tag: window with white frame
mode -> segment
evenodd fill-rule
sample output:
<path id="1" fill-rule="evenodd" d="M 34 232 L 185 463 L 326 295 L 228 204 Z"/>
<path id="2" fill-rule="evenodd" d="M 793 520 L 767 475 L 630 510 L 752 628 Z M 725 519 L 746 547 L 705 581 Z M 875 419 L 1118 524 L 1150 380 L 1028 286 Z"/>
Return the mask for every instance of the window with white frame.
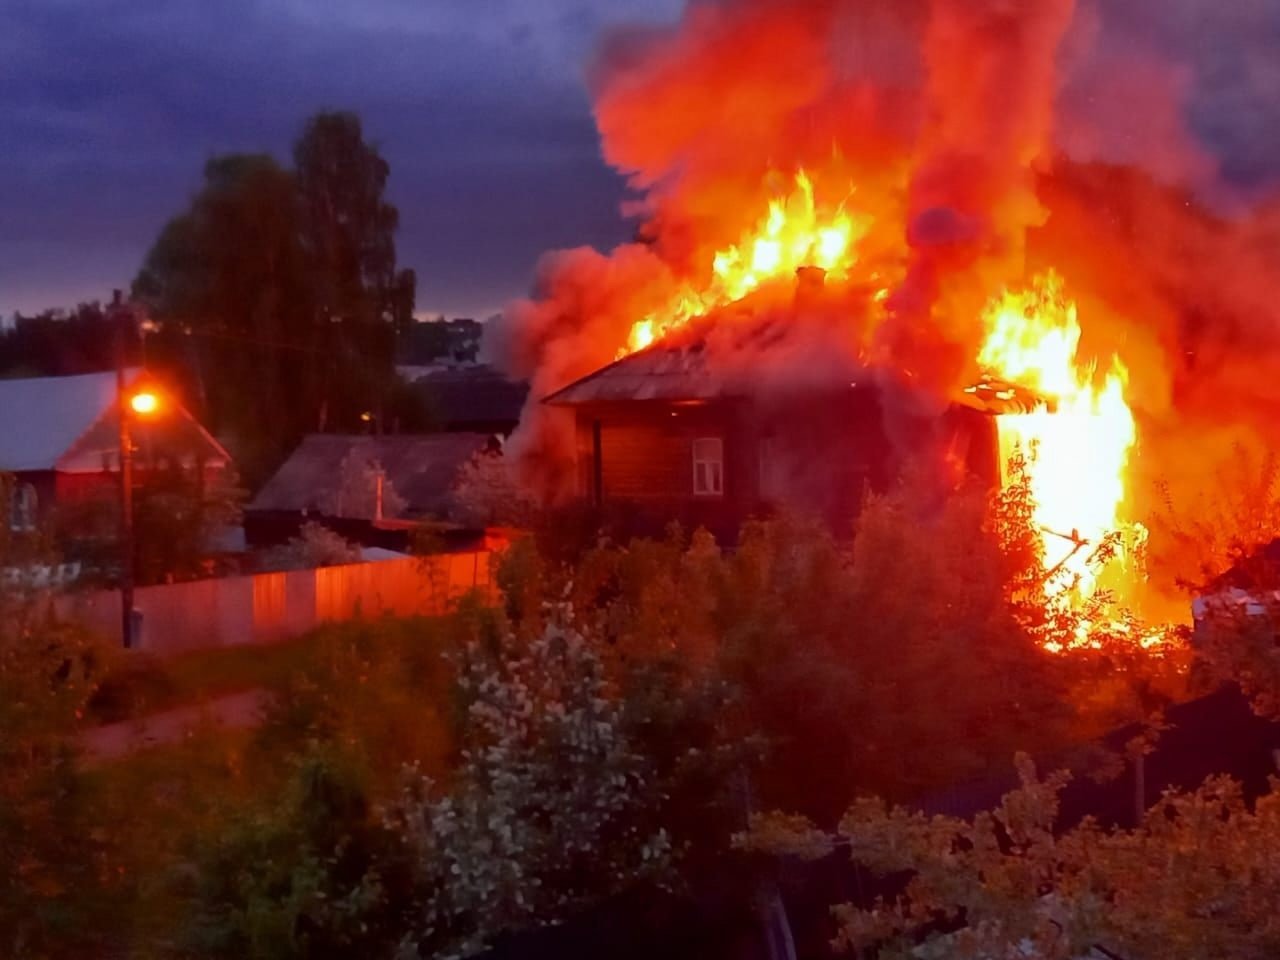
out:
<path id="1" fill-rule="evenodd" d="M 693 487 L 695 496 L 722 496 L 724 483 L 723 472 L 723 443 L 720 437 L 693 439 Z"/>
<path id="2" fill-rule="evenodd" d="M 23 483 L 15 486 L 12 490 L 10 498 L 10 530 L 16 532 L 26 532 L 33 531 L 36 527 L 37 497 L 35 489 L 31 484 Z"/>

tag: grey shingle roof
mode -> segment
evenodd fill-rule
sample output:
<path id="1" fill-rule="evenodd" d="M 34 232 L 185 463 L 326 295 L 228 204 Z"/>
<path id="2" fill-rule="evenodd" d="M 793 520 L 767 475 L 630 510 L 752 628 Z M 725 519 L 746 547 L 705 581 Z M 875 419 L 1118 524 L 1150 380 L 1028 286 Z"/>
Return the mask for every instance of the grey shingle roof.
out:
<path id="1" fill-rule="evenodd" d="M 679 329 L 649 347 L 615 361 L 543 398 L 544 403 L 564 406 L 631 401 L 699 401 L 752 394 L 768 371 L 786 363 L 798 374 L 789 380 L 803 379 L 808 389 L 844 388 L 861 363 L 849 357 L 842 363 L 837 355 L 848 351 L 835 341 L 842 335 L 838 329 L 808 326 L 785 319 L 732 316 L 714 316 L 708 320 Z M 986 375 L 953 397 L 953 402 L 994 414 L 1030 409 L 1038 400 L 1031 392 Z"/>
<path id="2" fill-rule="evenodd" d="M 473 456 L 489 448 L 494 443 L 492 435 L 477 433 L 441 433 L 422 435 L 395 435 L 383 436 L 316 434 L 305 437 L 300 445 L 254 498 L 247 509 L 257 511 L 318 511 L 340 485 L 342 463 L 353 450 L 358 450 L 363 458 L 380 463 L 389 484 L 411 513 L 437 513 L 447 509 L 460 468 Z"/>

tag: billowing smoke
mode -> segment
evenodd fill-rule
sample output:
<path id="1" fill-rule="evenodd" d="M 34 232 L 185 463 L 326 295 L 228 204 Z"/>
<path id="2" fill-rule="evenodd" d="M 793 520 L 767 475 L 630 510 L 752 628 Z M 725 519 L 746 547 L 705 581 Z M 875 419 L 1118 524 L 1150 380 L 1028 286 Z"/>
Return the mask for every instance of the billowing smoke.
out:
<path id="1" fill-rule="evenodd" d="M 572 420 L 563 413 L 541 406 L 541 398 L 613 360 L 632 323 L 658 306 L 673 282 L 670 268 L 650 248 L 632 243 L 618 248 L 607 256 L 587 247 L 548 254 L 540 264 L 532 298 L 509 305 L 503 316 L 486 334 L 485 349 L 490 359 L 513 376 L 530 381 L 530 397 L 519 428 L 509 449 L 519 459 L 527 483 L 549 500 L 572 490 L 573 449 Z"/>
<path id="2" fill-rule="evenodd" d="M 887 368 L 908 370 L 945 396 L 972 379 L 975 353 L 982 336 L 981 309 L 992 292 L 1023 276 L 1025 231 L 1045 218 L 1035 190 L 1033 163 L 1049 154 L 1053 103 L 1057 85 L 1056 53 L 1071 19 L 1074 0 L 934 0 L 923 40 L 928 75 L 923 94 L 925 113 L 916 144 L 908 193 L 906 278 L 889 303 L 890 320 L 881 336 Z"/>
<path id="3" fill-rule="evenodd" d="M 1280 255 L 1280 205 L 1228 210 L 1214 163 L 1187 121 L 1201 75 L 1130 32 L 1116 33 L 1098 0 L 700 0 L 671 27 L 623 30 L 605 39 L 588 72 L 604 158 L 627 177 L 635 195 L 627 210 L 638 220 L 637 241 L 605 254 L 583 249 L 551 254 L 540 264 L 533 294 L 509 308 L 489 347 L 510 372 L 533 380 L 532 401 L 512 446 L 533 482 L 547 495 L 570 488 L 573 437 L 538 399 L 613 360 L 638 319 L 665 309 L 684 286 L 707 287 L 715 253 L 737 243 L 803 168 L 820 202 L 853 210 L 864 224 L 848 279 L 831 282 L 817 322 L 800 323 L 783 348 L 763 353 L 731 335 L 710 342 L 726 376 L 744 375 L 781 387 L 810 375 L 817 357 L 838 377 L 872 365 L 944 402 L 975 370 L 984 301 L 1049 266 L 1061 273 L 1080 308 L 1084 352 L 1103 359 L 1117 352 L 1126 366 L 1141 438 L 1132 487 L 1140 492 L 1162 482 L 1174 498 L 1189 503 L 1240 445 L 1259 451 L 1280 438 L 1280 308 L 1274 290 Z M 790 289 L 753 291 L 752 308 L 763 317 L 792 311 Z M 1137 0 L 1135 17 L 1183 17 L 1202 0 L 1173 0 L 1171 7 Z"/>

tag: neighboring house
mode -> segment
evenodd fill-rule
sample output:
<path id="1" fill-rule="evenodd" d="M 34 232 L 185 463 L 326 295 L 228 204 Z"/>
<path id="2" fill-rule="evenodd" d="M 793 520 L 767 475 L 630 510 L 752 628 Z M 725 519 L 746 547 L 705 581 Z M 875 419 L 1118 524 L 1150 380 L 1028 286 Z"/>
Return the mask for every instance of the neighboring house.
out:
<path id="1" fill-rule="evenodd" d="M 1274 628 L 1280 624 L 1280 539 L 1276 539 L 1253 550 L 1249 555 L 1242 557 L 1236 565 L 1205 585 L 1193 599 L 1192 606 L 1194 637 L 1199 638 L 1213 617 L 1258 619 L 1253 621 Z"/>
<path id="2" fill-rule="evenodd" d="M 509 435 L 518 423 L 529 392 L 529 384 L 510 380 L 488 365 L 468 364 L 415 370 L 412 382 L 428 413 L 447 431 L 479 432 Z"/>
<path id="3" fill-rule="evenodd" d="M 76 376 L 0 380 L 0 472 L 15 477 L 7 511 L 11 529 L 33 529 L 39 516 L 54 505 L 87 497 L 118 486 L 119 456 L 119 428 L 116 379 L 114 371 Z M 132 428 L 136 485 L 144 486 L 149 470 L 161 467 L 199 468 L 210 483 L 231 465 L 230 455 L 187 411 L 167 396 L 156 414 L 135 418 Z M 125 379 L 131 388 L 147 382 L 142 370 L 130 370 Z"/>
<path id="4" fill-rule="evenodd" d="M 638 528 L 659 530 L 670 520 L 705 526 L 721 538 L 733 538 L 746 518 L 781 506 L 798 508 L 822 517 L 839 533 L 852 524 L 866 491 L 882 487 L 900 469 L 904 453 L 931 443 L 939 460 L 992 484 L 998 481 L 1000 467 L 993 413 L 1020 408 L 1029 398 L 1002 384 L 980 383 L 940 413 L 912 414 L 906 396 L 891 400 L 870 372 L 834 358 L 847 351 L 827 350 L 781 320 L 759 322 L 738 317 L 690 326 L 546 396 L 544 403 L 571 411 L 575 417 L 578 494 L 589 503 L 628 517 Z"/>
<path id="5" fill-rule="evenodd" d="M 272 546 L 289 540 L 307 520 L 319 520 L 347 537 L 371 545 L 396 549 L 405 547 L 405 531 L 424 519 L 448 519 L 452 511 L 454 491 L 463 468 L 475 457 L 500 451 L 500 441 L 490 433 L 442 433 L 422 435 L 308 435 L 245 509 L 245 534 L 252 547 Z"/>

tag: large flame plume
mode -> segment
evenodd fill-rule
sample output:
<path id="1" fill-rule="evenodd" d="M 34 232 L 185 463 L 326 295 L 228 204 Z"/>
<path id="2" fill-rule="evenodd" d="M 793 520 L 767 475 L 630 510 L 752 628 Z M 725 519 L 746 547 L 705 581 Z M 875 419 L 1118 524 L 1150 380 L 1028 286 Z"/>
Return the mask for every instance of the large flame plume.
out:
<path id="1" fill-rule="evenodd" d="M 489 345 L 512 374 L 531 378 L 534 399 L 511 446 L 532 481 L 550 495 L 571 488 L 573 433 L 536 399 L 707 314 L 791 309 L 795 269 L 815 265 L 827 270 L 826 306 L 850 359 L 899 375 L 943 406 L 985 376 L 1024 388 L 1041 399 L 1034 410 L 1000 417 L 1001 444 L 1025 454 L 1048 568 L 1062 574 L 1051 589 L 1088 597 L 1101 590 L 1142 589 L 1180 615 L 1187 607 L 1173 583 L 1222 571 L 1228 551 L 1197 549 L 1157 507 L 1171 502 L 1195 513 L 1224 464 L 1280 443 L 1280 301 L 1273 295 L 1280 256 L 1280 203 L 1253 205 L 1232 216 L 1208 212 L 1196 195 L 1218 187 L 1211 166 L 1182 117 L 1187 74 L 1142 49 L 1116 67 L 1097 0 L 708 0 L 690 3 L 678 25 L 622 31 L 607 40 L 589 74 L 604 155 L 635 191 L 627 211 L 640 220 L 636 240 L 605 254 L 583 248 L 551 254 L 540 264 L 534 296 L 511 306 Z M 1093 560 L 1111 531 L 1141 541 L 1149 528 L 1147 585 L 1100 571 Z M 1280 530 L 1245 530 L 1256 541 Z"/>
<path id="2" fill-rule="evenodd" d="M 869 227 L 870 219 L 848 211 L 843 201 L 832 208 L 820 208 L 815 201 L 814 185 L 803 169 L 795 174 L 795 192 L 770 201 L 768 213 L 737 243 L 716 252 L 710 263 L 710 276 L 702 288 L 688 282 L 665 308 L 636 322 L 631 329 L 626 346 L 619 351 L 619 356 L 648 346 L 658 338 L 717 307 L 740 300 L 770 281 L 792 276 L 800 267 L 818 267 L 837 279 L 843 279 L 854 259 L 854 247 Z"/>
<path id="3" fill-rule="evenodd" d="M 983 315 L 988 333 L 977 360 L 1004 379 L 1031 389 L 1041 400 L 1029 412 L 1001 415 L 998 428 L 1003 463 L 1019 455 L 1026 461 L 1035 520 L 1042 533 L 1050 590 L 1071 590 L 1086 598 L 1095 591 L 1104 542 L 1121 530 L 1128 492 L 1129 462 L 1137 437 L 1135 418 L 1126 398 L 1128 372 L 1118 357 L 1112 357 L 1108 369 L 1100 375 L 1092 362 L 1081 362 L 1078 355 L 1081 332 L 1076 304 L 1065 297 L 1060 276 L 1052 274 L 1036 279 L 1028 289 L 1007 293 L 993 301 Z"/>

